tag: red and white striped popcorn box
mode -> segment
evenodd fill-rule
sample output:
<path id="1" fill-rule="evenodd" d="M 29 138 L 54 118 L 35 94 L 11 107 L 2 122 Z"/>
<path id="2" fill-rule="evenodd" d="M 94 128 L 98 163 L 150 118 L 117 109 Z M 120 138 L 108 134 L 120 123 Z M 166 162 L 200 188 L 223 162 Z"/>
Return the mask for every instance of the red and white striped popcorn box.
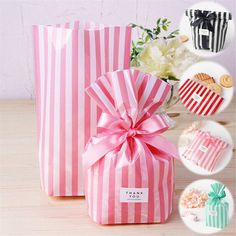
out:
<path id="1" fill-rule="evenodd" d="M 206 170 L 210 172 L 214 171 L 214 169 L 219 162 L 222 158 L 225 151 L 229 146 L 229 144 L 220 138 L 218 137 L 213 136 L 208 132 L 203 131 L 201 130 L 197 130 L 192 141 L 185 151 L 182 156 L 196 165 L 201 167 Z"/>
<path id="2" fill-rule="evenodd" d="M 97 135 L 91 138 L 87 145 L 83 155 L 85 187 L 85 193 L 88 210 L 90 216 L 96 223 L 102 224 L 156 223 L 154 222 L 164 223 L 170 215 L 173 209 L 174 187 L 173 158 L 178 158 L 178 153 L 175 145 L 159 134 L 169 129 L 162 115 L 156 115 L 155 112 L 165 100 L 170 89 L 170 85 L 160 79 L 133 69 L 117 71 L 108 73 L 101 77 L 87 89 L 88 94 L 96 101 L 103 111 L 100 119 L 98 123 L 99 131 Z"/>
<path id="3" fill-rule="evenodd" d="M 199 83 L 196 81 L 189 79 L 188 79 L 180 86 L 179 91 L 179 95 L 180 99 L 183 104 L 189 111 L 198 115 L 204 116 L 213 115 L 215 114 L 224 100 L 224 98 L 219 95 L 209 88 L 204 85 Z"/>
<path id="4" fill-rule="evenodd" d="M 130 45 L 131 39 L 131 27 L 127 26 L 117 26 L 101 25 L 93 23 L 82 23 L 76 20 L 75 22 L 62 24 L 53 26 L 41 25 L 33 26 L 35 65 L 36 87 L 36 98 L 38 133 L 38 152 L 40 168 L 41 184 L 43 190 L 50 196 L 71 196 L 84 195 L 83 186 L 82 159 L 82 154 L 84 147 L 90 136 L 96 133 L 96 124 L 101 111 L 85 92 L 85 88 L 93 82 L 103 73 L 119 69 L 129 68 Z"/>

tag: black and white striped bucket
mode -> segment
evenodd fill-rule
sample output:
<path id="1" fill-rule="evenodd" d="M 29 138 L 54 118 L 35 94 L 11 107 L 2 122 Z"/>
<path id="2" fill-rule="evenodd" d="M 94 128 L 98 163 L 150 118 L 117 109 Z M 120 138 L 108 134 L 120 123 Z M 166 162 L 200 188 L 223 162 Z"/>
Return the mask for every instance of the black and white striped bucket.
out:
<path id="1" fill-rule="evenodd" d="M 190 23 L 192 35 L 193 44 L 195 49 L 202 49 L 209 50 L 213 52 L 218 52 L 223 49 L 226 37 L 228 25 L 228 21 L 232 19 L 232 16 L 230 12 L 222 12 L 210 11 L 194 9 L 187 9 L 186 12 L 186 16 L 188 16 Z"/>

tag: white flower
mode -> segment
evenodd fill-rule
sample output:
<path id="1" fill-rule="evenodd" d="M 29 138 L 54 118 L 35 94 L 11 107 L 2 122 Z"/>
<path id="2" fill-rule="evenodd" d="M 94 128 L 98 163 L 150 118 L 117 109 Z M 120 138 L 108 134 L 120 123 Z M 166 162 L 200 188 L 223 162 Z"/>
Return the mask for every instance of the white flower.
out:
<path id="1" fill-rule="evenodd" d="M 179 78 L 187 67 L 198 61 L 199 61 L 199 57 L 192 53 L 188 51 L 180 41 L 180 40 L 176 38 L 172 39 L 168 39 L 160 38 L 161 39 L 154 40 L 147 44 L 143 50 L 138 57 L 138 61 L 140 65 L 139 68 L 140 70 L 162 78 L 168 78 L 169 76 L 173 76 Z"/>

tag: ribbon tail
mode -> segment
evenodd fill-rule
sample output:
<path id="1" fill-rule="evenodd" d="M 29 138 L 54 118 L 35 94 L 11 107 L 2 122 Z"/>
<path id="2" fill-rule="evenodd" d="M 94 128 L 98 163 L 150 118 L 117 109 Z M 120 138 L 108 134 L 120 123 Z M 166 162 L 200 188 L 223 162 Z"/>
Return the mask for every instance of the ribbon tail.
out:
<path id="1" fill-rule="evenodd" d="M 214 29 L 212 24 L 208 21 L 207 26 L 207 28 L 210 30 L 208 31 L 214 32 Z"/>
<path id="2" fill-rule="evenodd" d="M 158 114 L 157 115 L 153 115 L 153 116 L 143 121 L 138 127 L 138 129 L 145 131 L 148 134 L 152 133 L 159 134 L 165 132 L 167 129 L 168 131 L 169 126 L 166 121 L 162 114 Z"/>
<path id="3" fill-rule="evenodd" d="M 179 154 L 177 149 L 176 145 L 171 142 L 166 138 L 162 136 L 158 135 L 154 136 L 148 137 L 142 137 L 141 140 L 147 144 L 150 145 L 160 151 L 171 156 L 173 158 L 180 160 Z"/>
<path id="4" fill-rule="evenodd" d="M 124 142 L 126 138 L 126 135 L 123 135 L 119 133 L 115 133 L 117 134 L 112 134 L 104 135 L 98 137 L 96 136 L 91 138 L 91 139 L 86 147 L 85 151 L 83 154 L 83 163 L 84 169 L 88 169 L 108 153 L 116 148 Z"/>
<path id="5" fill-rule="evenodd" d="M 204 21 L 202 20 L 204 19 L 200 18 L 191 23 L 192 24 L 190 25 L 195 27 L 199 25 Z"/>

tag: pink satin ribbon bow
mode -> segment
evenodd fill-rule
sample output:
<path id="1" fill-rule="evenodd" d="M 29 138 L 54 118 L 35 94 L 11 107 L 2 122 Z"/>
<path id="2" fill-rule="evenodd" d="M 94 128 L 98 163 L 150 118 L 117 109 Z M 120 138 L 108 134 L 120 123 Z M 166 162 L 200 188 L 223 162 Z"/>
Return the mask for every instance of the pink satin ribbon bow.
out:
<path id="1" fill-rule="evenodd" d="M 211 146 L 216 146 L 217 145 L 217 141 L 219 141 L 219 138 L 215 137 L 210 134 L 210 132 L 205 132 L 205 138 L 207 141 L 207 142 L 206 146 L 213 145 Z"/>
<path id="2" fill-rule="evenodd" d="M 113 115 L 105 113 L 102 114 L 98 123 L 98 127 L 101 131 L 96 137 L 92 137 L 86 148 L 86 150 L 83 155 L 83 160 L 85 169 L 89 168 L 101 159 L 105 157 L 109 152 L 122 150 L 122 152 L 126 154 L 121 156 L 120 160 L 123 166 L 135 160 L 140 155 L 145 155 L 144 147 L 152 153 L 156 153 L 156 155 L 151 155 L 161 161 L 166 161 L 173 157 L 179 159 L 178 152 L 176 146 L 160 134 L 166 131 L 168 127 L 162 115 L 153 115 L 137 124 L 133 124 L 132 119 L 126 114 L 121 117 L 117 117 Z"/>
<path id="3" fill-rule="evenodd" d="M 83 157 L 83 161 L 85 169 L 89 168 L 102 158 L 113 158 L 116 165 L 125 166 L 138 159 L 147 158 L 154 158 L 163 161 L 168 161 L 173 157 L 178 158 L 178 153 L 175 145 L 159 134 L 167 130 L 168 126 L 165 121 L 162 115 L 155 115 L 155 111 L 163 104 L 170 90 L 170 85 L 156 77 L 133 69 L 122 70 L 106 73 L 88 87 L 86 91 L 97 103 L 103 111 L 100 119 L 98 123 L 98 135 L 91 138 L 86 147 Z"/>

